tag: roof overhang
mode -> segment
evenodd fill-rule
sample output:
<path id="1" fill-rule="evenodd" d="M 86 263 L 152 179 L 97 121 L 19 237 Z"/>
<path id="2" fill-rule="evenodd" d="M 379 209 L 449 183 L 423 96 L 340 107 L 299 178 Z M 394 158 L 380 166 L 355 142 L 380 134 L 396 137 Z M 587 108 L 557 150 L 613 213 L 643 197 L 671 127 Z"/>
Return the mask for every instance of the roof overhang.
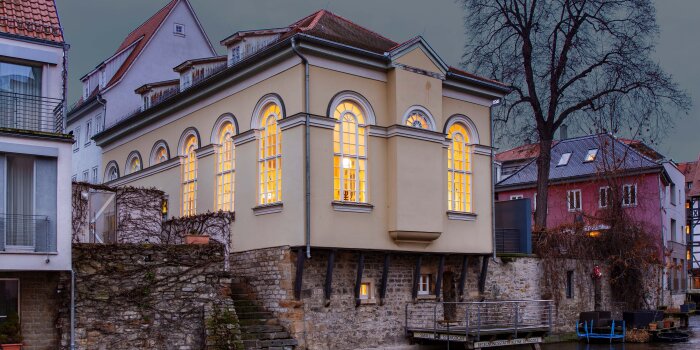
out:
<path id="1" fill-rule="evenodd" d="M 444 75 L 448 72 L 449 66 L 444 61 L 432 48 L 424 39 L 422 36 L 418 36 L 405 42 L 385 54 L 393 61 L 412 51 L 417 48 L 421 49 L 432 62 L 440 69 L 440 73 Z"/>
<path id="2" fill-rule="evenodd" d="M 668 180 L 668 175 L 663 167 L 664 166 L 654 166 L 656 167 L 639 168 L 626 171 L 614 176 L 615 178 L 657 173 L 659 173 L 662 179 Z M 549 180 L 548 185 L 557 185 L 575 183 L 600 179 L 601 175 L 599 174 L 589 174 L 585 175 Z M 532 188 L 537 186 L 537 182 L 525 182 L 527 183 L 509 184 L 505 185 L 499 184 L 495 184 L 495 192 L 501 192 L 515 190 Z M 501 181 L 505 181 L 509 178 L 507 178 Z"/>

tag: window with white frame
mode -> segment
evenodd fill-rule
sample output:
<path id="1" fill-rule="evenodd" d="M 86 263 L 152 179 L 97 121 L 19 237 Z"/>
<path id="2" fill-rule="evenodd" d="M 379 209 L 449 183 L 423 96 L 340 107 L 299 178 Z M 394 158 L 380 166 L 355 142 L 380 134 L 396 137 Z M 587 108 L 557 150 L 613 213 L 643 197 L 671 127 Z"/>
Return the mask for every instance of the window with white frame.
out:
<path id="1" fill-rule="evenodd" d="M 10 316 L 15 315 L 19 316 L 20 312 L 20 283 L 19 279 L 0 279 L 0 325 Z"/>
<path id="2" fill-rule="evenodd" d="M 117 163 L 114 161 L 110 161 L 107 166 L 105 172 L 103 181 L 107 182 L 115 180 L 119 178 L 119 169 Z"/>
<path id="3" fill-rule="evenodd" d="M 72 175 L 71 180 L 73 182 L 77 182 L 77 175 Z"/>
<path id="4" fill-rule="evenodd" d="M 282 117 L 282 113 L 280 105 L 275 102 L 270 102 L 261 109 L 260 116 L 260 122 L 259 157 L 259 204 L 263 205 L 268 204 L 277 203 L 282 201 L 282 135 L 277 123 Z"/>
<path id="5" fill-rule="evenodd" d="M 80 138 L 81 133 L 81 129 L 80 127 L 76 127 L 74 130 L 74 134 L 73 135 L 75 139 L 74 143 L 73 144 L 73 151 L 78 151 L 80 147 L 80 142 L 81 136 Z"/>
<path id="6" fill-rule="evenodd" d="M 610 187 L 609 186 L 599 187 L 599 207 L 602 208 L 606 208 L 612 205 L 612 191 Z"/>
<path id="7" fill-rule="evenodd" d="M 173 33 L 180 36 L 185 36 L 185 24 L 175 23 Z"/>
<path id="8" fill-rule="evenodd" d="M 448 129 L 448 136 L 451 140 L 448 149 L 448 210 L 462 212 L 472 212 L 471 189 L 472 172 L 470 138 L 465 125 L 461 123 L 455 123 Z"/>
<path id="9" fill-rule="evenodd" d="M 190 135 L 186 138 L 182 152 L 184 156 L 182 171 L 182 209 L 181 207 L 182 216 L 191 216 L 196 214 L 196 203 L 197 181 L 197 163 L 196 150 L 198 146 L 197 136 Z"/>
<path id="10" fill-rule="evenodd" d="M 366 188 L 367 184 L 366 173 L 367 151 L 365 112 L 358 104 L 349 99 L 338 104 L 333 113 L 333 117 L 336 121 L 333 134 L 334 156 L 334 200 L 339 201 L 367 203 Z"/>
<path id="11" fill-rule="evenodd" d="M 92 179 L 91 183 L 96 184 L 98 183 L 98 169 L 97 167 L 93 167 L 92 170 Z"/>
<path id="12" fill-rule="evenodd" d="M 104 120 L 103 119 L 102 114 L 98 114 L 95 118 L 95 134 L 99 133 L 103 131 L 104 124 Z"/>
<path id="13" fill-rule="evenodd" d="M 360 284 L 359 299 L 364 300 L 368 300 L 373 299 L 372 290 L 372 283 L 370 282 L 364 281 Z"/>
<path id="14" fill-rule="evenodd" d="M 521 194 L 516 194 L 518 195 L 512 195 L 510 196 L 510 200 L 524 199 L 523 198 L 525 197 Z"/>
<path id="15" fill-rule="evenodd" d="M 89 145 L 91 141 L 92 133 L 92 122 L 91 120 L 87 120 L 85 127 L 85 146 Z"/>
<path id="16" fill-rule="evenodd" d="M 582 206 L 581 199 L 581 190 L 576 189 L 578 190 L 569 190 L 567 193 L 567 197 L 568 211 L 580 211 Z"/>
<path id="17" fill-rule="evenodd" d="M 432 275 L 430 274 L 421 274 L 419 278 L 418 285 L 418 295 L 429 295 L 431 291 L 431 283 L 432 283 L 431 279 Z"/>
<path id="18" fill-rule="evenodd" d="M 625 206 L 636 206 L 637 204 L 637 188 L 636 184 L 626 184 L 624 185 L 623 186 L 622 201 L 622 205 Z"/>
<path id="19" fill-rule="evenodd" d="M 217 209 L 225 211 L 234 211 L 235 159 L 233 137 L 235 133 L 233 122 L 227 121 L 220 128 L 218 136 L 219 147 L 217 157 L 216 179 L 217 199 Z"/>
<path id="20" fill-rule="evenodd" d="M 562 154 L 557 165 L 558 166 L 563 166 L 567 165 L 571 156 L 571 153 L 570 152 Z"/>
<path id="21" fill-rule="evenodd" d="M 82 182 L 88 182 L 89 180 L 89 172 L 88 170 L 84 170 L 82 174 Z"/>
<path id="22" fill-rule="evenodd" d="M 670 186 L 670 204 L 675 205 L 677 204 L 676 185 L 673 183 L 671 183 Z"/>

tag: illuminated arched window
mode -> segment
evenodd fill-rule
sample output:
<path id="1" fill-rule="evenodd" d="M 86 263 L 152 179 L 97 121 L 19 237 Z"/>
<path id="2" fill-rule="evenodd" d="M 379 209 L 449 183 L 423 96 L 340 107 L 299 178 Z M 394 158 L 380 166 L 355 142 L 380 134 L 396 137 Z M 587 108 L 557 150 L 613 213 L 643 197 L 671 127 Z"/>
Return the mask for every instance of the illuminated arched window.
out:
<path id="1" fill-rule="evenodd" d="M 366 164 L 367 160 L 366 153 L 366 137 L 365 114 L 358 104 L 348 99 L 338 104 L 333 113 L 333 118 L 337 120 L 334 129 L 334 200 L 338 201 L 359 202 L 367 202 L 366 193 Z"/>
<path id="2" fill-rule="evenodd" d="M 281 117 L 281 110 L 279 105 L 274 102 L 270 102 L 263 107 L 259 117 L 261 129 L 259 143 L 259 204 L 267 204 L 279 202 L 282 200 L 281 180 L 282 176 L 282 160 L 281 156 L 282 152 L 282 136 L 278 127 L 277 122 Z"/>
<path id="3" fill-rule="evenodd" d="M 197 171 L 197 161 L 195 152 L 198 147 L 198 142 L 196 136 L 190 135 L 186 137 L 182 151 L 184 157 L 184 161 L 182 169 L 182 215 L 187 216 L 196 215 Z"/>
<path id="4" fill-rule="evenodd" d="M 217 193 L 217 209 L 225 211 L 234 211 L 234 200 L 235 166 L 233 137 L 235 133 L 234 126 L 231 122 L 227 121 L 220 128 L 217 141 L 220 146 L 217 157 L 216 183 Z"/>
<path id="5" fill-rule="evenodd" d="M 167 160 L 168 158 L 167 154 L 167 150 L 163 147 L 162 147 L 158 149 L 155 155 L 155 159 L 156 163 L 161 163 Z"/>
<path id="6" fill-rule="evenodd" d="M 409 126 L 424 129 L 429 129 L 429 126 L 427 118 L 421 113 L 415 111 L 407 118 L 406 123 L 406 125 Z"/>
<path id="7" fill-rule="evenodd" d="M 451 139 L 448 151 L 448 210 L 463 212 L 472 212 L 471 201 L 471 163 L 469 141 L 469 135 L 465 126 L 460 123 L 453 123 L 448 130 L 448 137 Z"/>
<path id="8" fill-rule="evenodd" d="M 135 152 L 130 153 L 127 159 L 126 170 L 126 174 L 130 174 L 141 170 L 142 168 L 141 156 L 140 155 L 137 151 L 133 151 Z"/>

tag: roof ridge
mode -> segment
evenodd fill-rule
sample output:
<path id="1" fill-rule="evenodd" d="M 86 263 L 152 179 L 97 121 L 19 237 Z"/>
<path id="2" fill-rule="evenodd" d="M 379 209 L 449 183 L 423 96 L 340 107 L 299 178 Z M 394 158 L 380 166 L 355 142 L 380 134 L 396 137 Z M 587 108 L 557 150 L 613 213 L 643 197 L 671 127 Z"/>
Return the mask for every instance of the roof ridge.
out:
<path id="1" fill-rule="evenodd" d="M 157 16 L 161 14 L 164 10 L 168 9 L 168 14 L 175 6 L 173 5 L 181 0 L 172 0 L 157 11 L 151 16 L 127 34 L 124 39 L 115 52 L 116 53 L 123 50 L 124 45 L 128 46 L 137 40 L 130 40 L 128 44 L 126 42 L 129 37 L 147 24 Z M 167 16 L 164 16 L 159 22 L 159 26 L 164 21 Z"/>
<path id="2" fill-rule="evenodd" d="M 303 31 L 313 29 L 318 23 L 320 19 L 326 12 L 325 8 L 321 10 L 316 12 L 316 14 L 311 22 L 308 26 L 299 28 L 299 29 Z"/>
<path id="3" fill-rule="evenodd" d="M 340 19 L 349 23 L 353 25 L 366 32 L 370 33 L 395 44 L 397 44 L 397 42 L 382 35 L 376 32 L 358 24 L 352 21 L 334 13 L 324 9 L 323 12 Z"/>

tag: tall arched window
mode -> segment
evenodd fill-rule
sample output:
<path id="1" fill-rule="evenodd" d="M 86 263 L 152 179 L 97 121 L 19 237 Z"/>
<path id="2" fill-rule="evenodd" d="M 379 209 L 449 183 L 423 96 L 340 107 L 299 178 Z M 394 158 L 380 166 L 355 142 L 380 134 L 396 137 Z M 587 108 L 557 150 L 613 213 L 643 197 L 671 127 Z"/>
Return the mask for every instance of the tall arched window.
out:
<path id="1" fill-rule="evenodd" d="M 198 144 L 196 136 L 190 134 L 185 140 L 182 152 L 185 158 L 182 170 L 182 215 L 187 216 L 196 215 L 196 202 L 197 180 L 197 162 L 195 150 L 197 149 Z"/>
<path id="2" fill-rule="evenodd" d="M 235 161 L 233 138 L 235 132 L 233 123 L 226 121 L 220 128 L 218 138 L 218 142 L 220 146 L 217 157 L 217 173 L 216 177 L 217 195 L 217 209 L 225 211 L 234 211 L 234 205 Z"/>
<path id="3" fill-rule="evenodd" d="M 448 210 L 463 212 L 472 212 L 471 193 L 471 164 L 469 142 L 469 135 L 465 126 L 460 123 L 453 123 L 448 130 L 448 136 L 451 140 L 448 151 Z"/>
<path id="4" fill-rule="evenodd" d="M 267 204 L 281 202 L 282 198 L 281 180 L 282 176 L 282 136 L 278 127 L 277 122 L 281 117 L 281 110 L 279 104 L 271 102 L 262 107 L 259 118 L 261 129 L 259 143 L 259 204 Z"/>
<path id="5" fill-rule="evenodd" d="M 141 155 L 136 151 L 130 153 L 127 159 L 126 170 L 126 174 L 130 174 L 141 170 L 142 168 Z"/>
<path id="6" fill-rule="evenodd" d="M 334 200 L 338 201 L 359 202 L 363 203 L 367 202 L 366 191 L 366 164 L 367 160 L 366 151 L 366 135 L 365 114 L 359 105 L 353 101 L 346 100 L 339 103 L 333 112 L 333 118 L 337 120 L 334 129 Z"/>

